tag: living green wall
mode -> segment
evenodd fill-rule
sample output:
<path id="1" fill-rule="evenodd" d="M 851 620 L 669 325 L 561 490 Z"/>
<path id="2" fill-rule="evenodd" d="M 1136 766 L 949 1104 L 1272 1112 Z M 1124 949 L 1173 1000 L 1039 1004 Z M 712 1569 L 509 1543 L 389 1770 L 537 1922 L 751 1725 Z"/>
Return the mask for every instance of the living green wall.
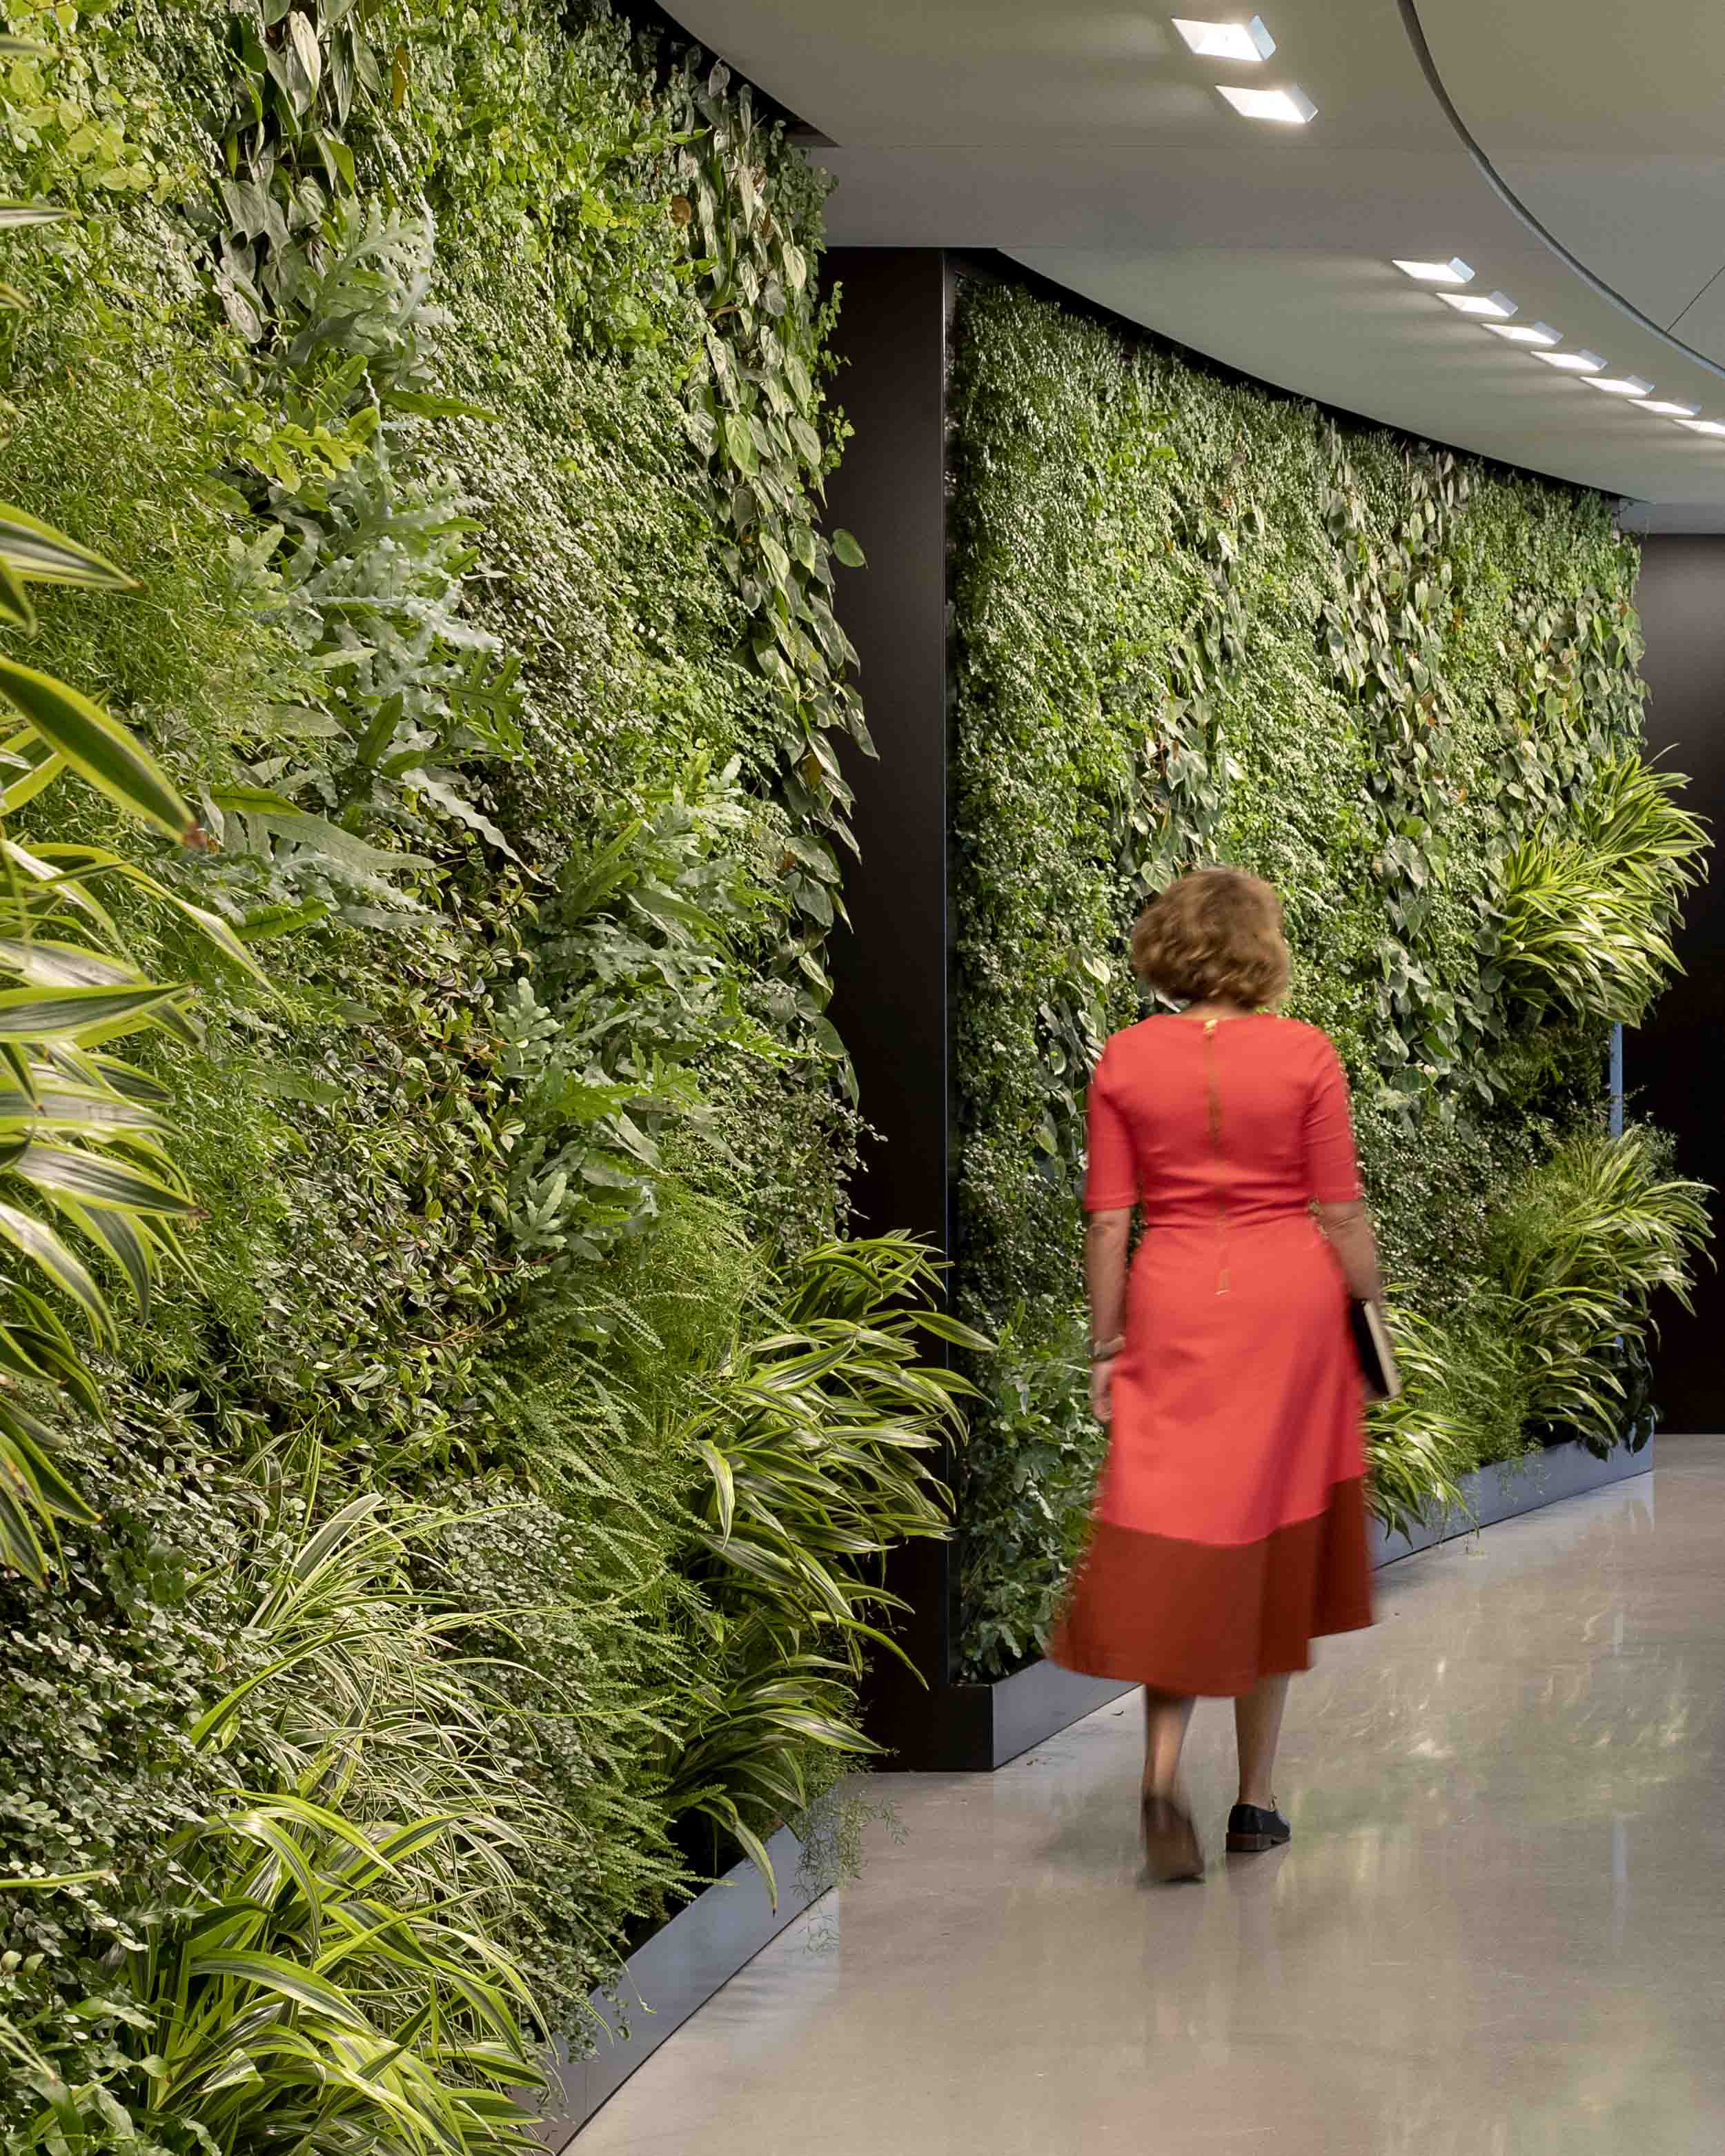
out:
<path id="1" fill-rule="evenodd" d="M 94 1515 L 64 1513 L 50 1578 L 0 1573 L 0 2018 L 7 2147 L 365 2146 L 388 2108 L 352 2081 L 350 2010 L 371 2016 L 394 2080 L 519 2082 L 489 2013 L 581 2042 L 588 1987 L 713 1865 L 809 1810 L 863 1747 L 852 1717 L 872 1553 L 943 1518 L 914 1444 L 947 1414 L 952 1383 L 920 1361 L 928 1270 L 903 1243 L 838 1244 L 857 1118 L 825 970 L 848 835 L 834 738 L 864 732 L 830 600 L 839 566 L 817 520 L 844 427 L 826 400 L 819 184 L 723 70 L 644 44 L 605 8 L 525 0 L 246 0 L 221 9 L 156 0 L 76 10 L 11 0 L 0 195 L 60 207 L 64 221 L 6 236 L 0 493 L 125 567 L 139 588 L 121 598 L 41 588 L 31 660 L 106 703 L 172 773 L 212 842 L 177 855 L 90 793 L 54 788 L 7 816 L 11 840 L 109 844 L 230 926 L 268 973 L 254 984 L 131 884 L 104 886 L 138 962 L 195 988 L 190 1025 L 145 1043 L 198 1212 L 146 1310 L 82 1242 L 122 1322 L 95 1368 L 109 1420 L 56 1403 L 58 1460 Z M 357 1879 L 351 1843 L 419 1822 L 382 1876 L 346 2009 L 302 1980 Z M 413 2082 L 451 2146 L 516 2145 L 496 2102 L 447 2116 Z M 254 2075 L 217 2075 L 249 2015 Z M 274 1958 L 198 1963 L 214 1924 L 221 1943 Z"/>
<path id="2" fill-rule="evenodd" d="M 1627 787 L 1656 821 L 1678 816 L 1670 785 L 1640 771 L 1635 554 L 1602 498 L 1457 458 L 1387 431 L 1336 425 L 1312 406 L 1231 378 L 1011 286 L 969 278 L 961 286 L 951 388 L 956 665 L 953 774 L 959 1269 L 964 1315 L 1001 1335 L 969 1450 L 963 1504 L 964 1656 L 973 1674 L 997 1675 L 1036 1650 L 1079 1538 L 1101 1440 L 1085 1404 L 1080 1211 L 1085 1082 L 1106 1034 L 1142 1014 L 1125 954 L 1136 911 L 1178 872 L 1209 859 L 1249 866 L 1281 891 L 1295 961 L 1291 1010 L 1333 1036 L 1351 1075 L 1363 1160 L 1410 1372 L 1409 1402 L 1374 1433 L 1379 1511 L 1406 1517 L 1485 1460 L 1510 1456 L 1572 1421 L 1548 1380 L 1563 1357 L 1586 1360 L 1595 1442 L 1645 1431 L 1645 1369 L 1608 1326 L 1532 1337 L 1527 1271 L 1507 1254 L 1519 1236 L 1542 1282 L 1560 1268 L 1541 1222 L 1619 1162 L 1666 1221 L 1688 1204 L 1644 1133 L 1615 1155 L 1600 1137 L 1610 1018 L 1635 1014 L 1639 988 L 1541 974 L 1530 909 L 1578 944 L 1604 945 L 1613 877 L 1593 839 Z M 1661 968 L 1678 881 L 1656 891 L 1623 938 Z M 1589 1261 L 1622 1265 L 1632 1235 Z M 1686 820 L 1677 851 L 1691 861 L 1700 835 Z"/>

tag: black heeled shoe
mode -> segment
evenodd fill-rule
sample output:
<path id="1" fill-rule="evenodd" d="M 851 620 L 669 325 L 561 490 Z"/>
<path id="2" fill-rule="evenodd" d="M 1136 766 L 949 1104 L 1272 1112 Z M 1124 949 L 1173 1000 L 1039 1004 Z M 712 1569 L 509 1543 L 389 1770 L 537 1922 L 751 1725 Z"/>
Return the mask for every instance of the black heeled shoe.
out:
<path id="1" fill-rule="evenodd" d="M 1173 1797 L 1147 1793 L 1142 1799 L 1141 1815 L 1147 1864 L 1152 1876 L 1162 1884 L 1204 1878 L 1204 1860 L 1194 1821 L 1184 1806 Z"/>
<path id="2" fill-rule="evenodd" d="M 1230 1853 L 1257 1853 L 1289 1842 L 1291 1833 L 1291 1825 L 1273 1808 L 1267 1810 L 1237 1803 L 1230 1814 L 1225 1845 Z"/>

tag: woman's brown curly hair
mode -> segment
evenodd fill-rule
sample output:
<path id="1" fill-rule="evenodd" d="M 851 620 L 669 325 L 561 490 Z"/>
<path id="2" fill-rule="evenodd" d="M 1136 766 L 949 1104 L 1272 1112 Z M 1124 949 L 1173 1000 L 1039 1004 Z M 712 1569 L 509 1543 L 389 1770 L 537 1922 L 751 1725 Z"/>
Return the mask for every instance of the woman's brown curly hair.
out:
<path id="1" fill-rule="evenodd" d="M 1290 963 L 1280 899 L 1271 884 L 1230 867 L 1207 867 L 1179 877 L 1142 911 L 1134 928 L 1131 946 L 1132 968 L 1144 983 L 1178 1003 L 1226 1001 L 1253 1010 L 1277 1002 L 1289 985 Z"/>

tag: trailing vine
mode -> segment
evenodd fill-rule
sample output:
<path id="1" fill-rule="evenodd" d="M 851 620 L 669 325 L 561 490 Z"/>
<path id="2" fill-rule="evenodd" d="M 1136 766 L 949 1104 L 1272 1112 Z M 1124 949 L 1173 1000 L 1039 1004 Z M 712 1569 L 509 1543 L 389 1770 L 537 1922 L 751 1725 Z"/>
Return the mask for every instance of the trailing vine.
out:
<path id="1" fill-rule="evenodd" d="M 1370 750 L 1367 783 L 1373 870 L 1380 890 L 1384 928 L 1379 948 L 1376 1060 L 1387 1087 L 1406 1100 L 1462 1083 L 1490 1101 L 1490 1075 L 1476 1051 L 1491 1030 L 1491 1013 L 1444 975 L 1430 931 L 1448 866 L 1447 821 L 1461 798 L 1452 772 L 1455 698 L 1444 660 L 1458 598 L 1450 542 L 1468 497 L 1469 479 L 1450 454 L 1409 454 L 1400 511 L 1389 531 L 1376 535 L 1338 429 L 1331 425 L 1327 436 L 1333 476 L 1325 518 L 1335 555 L 1337 596 L 1324 600 L 1317 621 L 1318 644 L 1360 714 Z"/>
<path id="2" fill-rule="evenodd" d="M 814 266 L 797 237 L 812 176 L 778 153 L 775 131 L 758 121 L 746 84 L 732 94 L 729 69 L 685 55 L 675 89 L 683 141 L 675 167 L 682 191 L 671 198 L 670 214 L 689 235 L 706 329 L 688 388 L 690 429 L 711 461 L 715 516 L 731 537 L 725 560 L 751 624 L 742 656 L 769 685 L 780 732 L 779 793 L 791 819 L 783 868 L 797 927 L 778 959 L 802 1014 L 854 1092 L 848 1060 L 824 1010 L 831 992 L 824 939 L 844 912 L 834 841 L 855 851 L 848 818 L 852 798 L 833 744 L 841 732 L 873 753 L 859 695 L 845 675 L 856 656 L 834 612 L 834 564 L 861 566 L 860 549 L 842 530 L 829 539 L 814 519 L 825 477 L 843 440 L 825 422 L 822 386 L 829 312 L 807 305 Z M 788 208 L 784 196 L 794 188 L 804 199 Z"/>

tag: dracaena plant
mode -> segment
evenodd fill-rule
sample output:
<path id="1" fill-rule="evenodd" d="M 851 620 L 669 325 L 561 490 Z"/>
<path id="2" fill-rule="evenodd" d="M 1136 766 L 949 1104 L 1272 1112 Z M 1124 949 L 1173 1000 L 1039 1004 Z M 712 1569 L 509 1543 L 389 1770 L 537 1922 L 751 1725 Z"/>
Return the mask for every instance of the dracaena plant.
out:
<path id="1" fill-rule="evenodd" d="M 178 1232 L 198 1204 L 167 1147 L 164 1090 L 115 1053 L 116 1045 L 147 1029 L 188 1038 L 186 985 L 153 979 L 131 955 L 110 904 L 117 886 L 131 886 L 174 909 L 249 972 L 258 968 L 230 928 L 124 855 L 98 845 L 22 842 L 10 827 L 18 810 L 69 778 L 91 784 L 130 814 L 185 846 L 208 844 L 192 812 L 162 767 L 130 731 L 69 683 L 0 653 L 0 1562 L 39 1582 L 50 1567 L 57 1520 L 90 1517 L 55 1455 L 54 1402 L 100 1414 L 100 1391 L 61 1312 L 69 1303 L 99 1348 L 117 1343 L 117 1320 L 90 1260 L 98 1253 L 122 1272 L 142 1308 L 164 1260 L 179 1257 Z M 31 583 L 123 592 L 134 581 L 114 564 L 22 508 L 0 502 L 0 626 L 28 634 L 37 627 Z M 55 223 L 65 213 L 45 203 L 0 206 L 0 223 L 13 228 Z"/>
<path id="2" fill-rule="evenodd" d="M 467 1897 L 420 1883 L 418 1866 L 485 1821 L 449 1810 L 367 1830 L 336 1807 L 295 1790 L 236 1791 L 176 1835 L 170 1846 L 182 1899 L 126 1928 L 126 1948 L 115 1958 L 126 1979 L 86 2002 L 85 2025 L 105 2042 L 101 2079 L 64 2078 L 49 2026 L 0 2021 L 0 2054 L 39 2105 L 7 2145 L 51 2156 L 124 2148 L 186 2156 L 291 2149 L 301 2156 L 341 2156 L 365 2148 L 413 2156 L 502 2156 L 536 2148 L 522 2093 L 544 2081 L 534 2059 L 538 2012 L 516 1963 L 474 1922 Z M 51 1894 L 105 1874 L 0 1881 L 0 1888 Z"/>
<path id="3" fill-rule="evenodd" d="M 1500 961 L 1511 988 L 1532 1009 L 1565 1009 L 1622 1023 L 1638 1023 L 1666 980 L 1680 969 L 1671 940 L 1684 895 L 1702 878 L 1708 839 L 1704 820 L 1683 808 L 1677 797 L 1686 779 L 1649 767 L 1631 753 L 1602 764 L 1565 828 L 1540 832 L 1517 849 L 1506 862 Z"/>
<path id="4" fill-rule="evenodd" d="M 701 1502 L 700 1553 L 694 1567 L 708 1600 L 720 1661 L 702 1700 L 703 1725 L 675 1768 L 670 1803 L 730 1832 L 757 1864 L 776 1896 L 767 1837 L 808 1808 L 815 1762 L 858 1759 L 877 1750 L 856 1724 L 855 1691 L 869 1646 L 899 1652 L 880 1629 L 881 1617 L 906 1605 L 880 1583 L 880 1558 L 902 1539 L 947 1535 L 950 1500 L 937 1469 L 963 1430 L 959 1403 L 973 1389 L 963 1378 L 924 1360 L 927 1335 L 982 1353 L 992 1342 L 932 1306 L 941 1268 L 923 1244 L 899 1234 L 818 1247 L 787 1267 L 760 1329 L 741 1339 L 701 1387 L 699 1403 L 681 1433 L 711 1478 Z"/>

